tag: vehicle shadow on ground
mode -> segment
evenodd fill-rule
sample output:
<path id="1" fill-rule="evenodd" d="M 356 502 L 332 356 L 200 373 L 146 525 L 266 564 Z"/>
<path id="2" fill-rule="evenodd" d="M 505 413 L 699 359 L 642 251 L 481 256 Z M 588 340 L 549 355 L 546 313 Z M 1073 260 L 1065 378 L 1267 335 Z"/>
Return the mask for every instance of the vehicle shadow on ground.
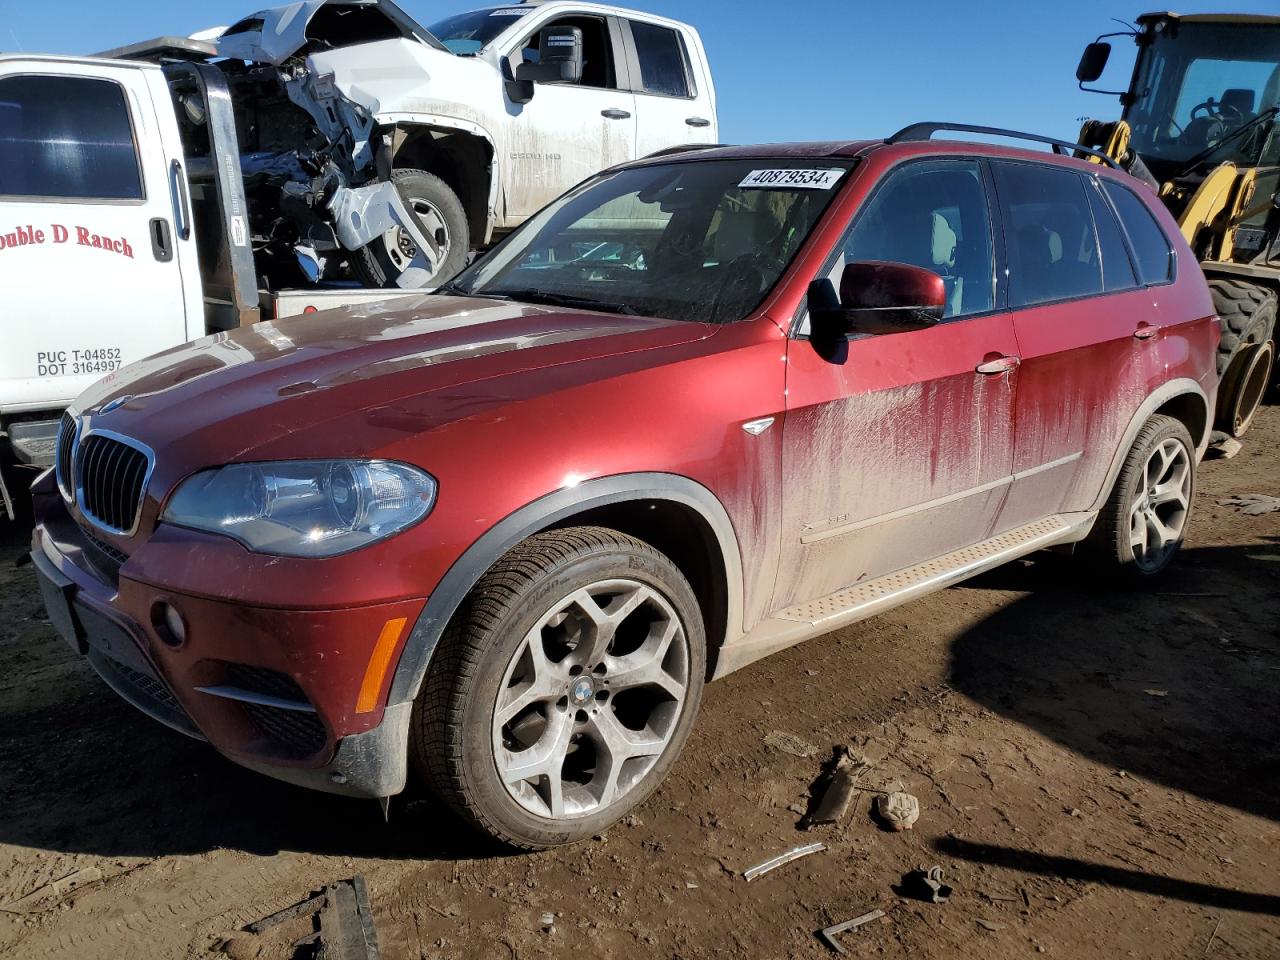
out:
<path id="1" fill-rule="evenodd" d="M 993 571 L 959 589 L 1028 592 L 955 640 L 950 651 L 950 686 L 986 707 L 1100 764 L 1250 814 L 1280 822 L 1280 713 L 1275 710 L 1280 661 L 1280 537 L 1260 545 L 1187 549 L 1156 587 L 1140 592 L 1081 576 L 1077 568 L 1052 555 Z M 994 865 L 1076 877 L 1195 902 L 1266 913 L 1280 913 L 1280 898 L 1238 893 L 1099 865 L 955 840 L 942 852 Z"/>
<path id="2" fill-rule="evenodd" d="M 156 724 L 119 699 L 58 637 L 46 622 L 30 566 L 18 570 L 13 564 L 26 553 L 29 533 L 9 527 L 0 530 L 0 586 L 6 617 L 0 630 L 0 841 L 31 848 L 122 857 L 194 854 L 225 847 L 264 855 L 286 850 L 357 857 L 404 859 L 471 859 L 502 853 L 477 834 L 464 828 L 448 810 L 419 796 L 396 797 L 388 824 L 376 803 L 325 795 L 284 784 L 240 768 L 203 744 Z"/>

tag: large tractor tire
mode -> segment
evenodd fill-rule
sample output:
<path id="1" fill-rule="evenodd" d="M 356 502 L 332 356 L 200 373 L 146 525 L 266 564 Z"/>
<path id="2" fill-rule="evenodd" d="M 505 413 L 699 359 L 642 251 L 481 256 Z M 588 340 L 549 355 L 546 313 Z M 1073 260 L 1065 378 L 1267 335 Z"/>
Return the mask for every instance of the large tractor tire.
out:
<path id="1" fill-rule="evenodd" d="M 1274 335 L 1277 312 L 1277 295 L 1264 287 L 1244 280 L 1214 278 L 1209 283 L 1221 325 L 1221 340 L 1218 356 L 1218 369 L 1220 380 L 1216 417 L 1216 428 L 1234 437 L 1240 437 L 1247 432 L 1270 385 L 1275 353 Z"/>
<path id="2" fill-rule="evenodd" d="M 468 261 L 470 242 L 468 222 L 461 201 L 444 181 L 432 174 L 416 169 L 401 169 L 393 172 L 393 181 L 404 204 L 417 219 L 419 230 L 436 242 L 436 249 L 420 252 L 410 233 L 397 226 L 351 255 L 351 267 L 366 287 L 433 288 L 445 282 L 461 271 Z"/>

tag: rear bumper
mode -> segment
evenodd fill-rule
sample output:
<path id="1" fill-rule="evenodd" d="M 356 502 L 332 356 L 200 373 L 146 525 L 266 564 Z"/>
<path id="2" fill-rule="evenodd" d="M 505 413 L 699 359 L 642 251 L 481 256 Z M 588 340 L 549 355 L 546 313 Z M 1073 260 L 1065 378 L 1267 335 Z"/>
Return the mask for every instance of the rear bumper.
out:
<path id="1" fill-rule="evenodd" d="M 317 790 L 357 797 L 387 797 L 403 790 L 407 777 L 407 747 L 411 702 L 386 706 L 384 692 L 376 709 L 360 712 L 356 702 L 374 641 L 389 617 L 415 618 L 422 601 L 350 610 L 262 610 L 203 598 L 178 596 L 129 581 L 122 566 L 113 585 L 105 576 L 90 543 L 77 545 L 56 514 L 75 526 L 60 501 L 46 501 L 38 506 L 31 554 L 49 617 L 58 632 L 116 693 L 151 718 L 189 736 L 205 740 L 231 760 L 272 777 Z M 189 627 L 184 643 L 166 642 L 152 612 L 160 601 L 174 604 Z"/>

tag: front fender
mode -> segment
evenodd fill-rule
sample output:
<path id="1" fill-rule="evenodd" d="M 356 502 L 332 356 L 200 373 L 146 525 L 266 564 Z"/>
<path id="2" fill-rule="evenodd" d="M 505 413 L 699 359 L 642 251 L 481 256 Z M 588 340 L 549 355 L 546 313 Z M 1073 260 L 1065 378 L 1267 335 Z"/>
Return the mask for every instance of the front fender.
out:
<path id="1" fill-rule="evenodd" d="M 510 549 L 533 534 L 587 510 L 634 500 L 657 500 L 678 503 L 699 512 L 714 533 L 724 558 L 727 599 L 726 638 L 741 635 L 743 608 L 743 575 L 738 542 L 726 509 L 709 489 L 686 477 L 662 473 L 639 473 L 602 477 L 556 491 L 524 506 L 493 526 L 457 559 L 432 593 L 406 642 L 389 691 L 388 706 L 411 701 L 417 696 L 446 625 L 476 583 Z"/>

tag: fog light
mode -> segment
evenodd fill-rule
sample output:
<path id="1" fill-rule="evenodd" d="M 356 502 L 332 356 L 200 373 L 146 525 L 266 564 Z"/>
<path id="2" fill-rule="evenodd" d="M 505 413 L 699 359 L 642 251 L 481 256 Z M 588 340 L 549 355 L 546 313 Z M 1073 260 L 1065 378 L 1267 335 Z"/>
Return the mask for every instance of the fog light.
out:
<path id="1" fill-rule="evenodd" d="M 161 601 L 153 606 L 152 614 L 153 626 L 158 636 L 167 644 L 174 647 L 180 646 L 186 641 L 187 627 L 181 614 L 174 605 Z"/>

